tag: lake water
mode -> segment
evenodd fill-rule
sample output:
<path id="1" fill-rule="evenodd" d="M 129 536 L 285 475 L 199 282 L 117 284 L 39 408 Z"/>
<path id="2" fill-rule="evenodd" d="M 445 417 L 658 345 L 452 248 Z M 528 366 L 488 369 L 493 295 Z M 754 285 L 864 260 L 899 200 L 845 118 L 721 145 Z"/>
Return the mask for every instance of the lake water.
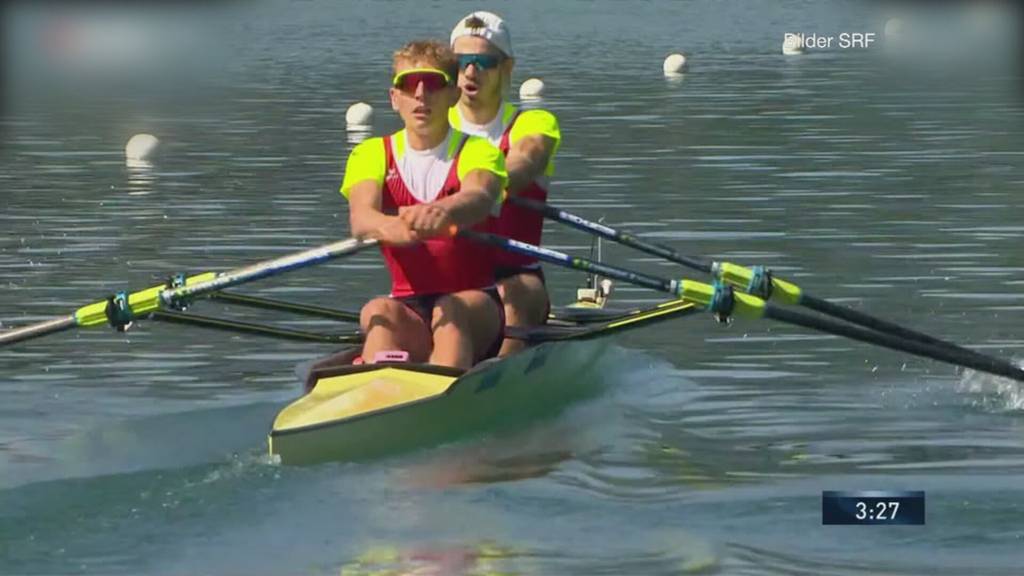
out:
<path id="1" fill-rule="evenodd" d="M 0 574 L 1019 574 L 1024 560 L 1024 395 L 1016 384 L 906 355 L 763 321 L 737 321 L 726 327 L 699 315 L 622 335 L 602 363 L 611 385 L 599 397 L 524 428 L 371 462 L 297 468 L 275 465 L 265 455 L 265 435 L 276 412 L 301 393 L 294 366 L 332 348 L 146 322 L 126 333 L 84 329 L 0 350 Z M 1006 358 L 1024 356 L 1024 163 L 1024 116 L 993 55 L 902 60 L 884 47 L 812 51 L 797 58 L 780 54 L 784 32 L 881 31 L 885 20 L 877 5 L 858 10 L 839 2 L 521 2 L 503 7 L 518 55 L 515 85 L 533 75 L 547 81 L 543 106 L 558 114 L 564 136 L 551 198 L 560 206 L 700 256 L 767 266 L 813 293 Z M 226 269 L 348 236 L 347 208 L 337 191 L 345 157 L 357 139 L 344 131 L 345 108 L 360 99 L 375 106 L 378 135 L 399 127 L 386 99 L 390 53 L 412 37 L 443 37 L 473 3 L 281 1 L 225 8 L 223 54 L 208 52 L 211 87 L 170 91 L 173 74 L 124 91 L 174 94 L 176 99 L 114 99 L 110 82 L 86 92 L 11 90 L 0 150 L 0 320 L 5 328 L 61 314 L 118 290 L 159 284 L 172 273 Z M 379 256 L 367 253 L 242 289 L 250 293 L 352 309 L 387 288 Z M 925 490 L 926 526 L 822 527 L 822 490 Z M 705 279 L 677 266 L 606 243 L 604 260 L 662 275 Z M 122 145 L 137 131 L 161 136 L 164 151 L 151 167 L 126 167 Z M 590 238 L 549 223 L 546 245 L 586 256 Z M 568 303 L 581 275 L 547 267 L 554 300 Z M 624 307 L 658 302 L 660 295 L 619 284 L 613 300 Z M 664 78 L 661 60 L 673 51 L 687 51 L 692 67 L 682 78 Z M 337 326 L 301 318 L 282 326 L 328 330 Z M 221 303 L 201 303 L 196 312 L 228 313 Z"/>

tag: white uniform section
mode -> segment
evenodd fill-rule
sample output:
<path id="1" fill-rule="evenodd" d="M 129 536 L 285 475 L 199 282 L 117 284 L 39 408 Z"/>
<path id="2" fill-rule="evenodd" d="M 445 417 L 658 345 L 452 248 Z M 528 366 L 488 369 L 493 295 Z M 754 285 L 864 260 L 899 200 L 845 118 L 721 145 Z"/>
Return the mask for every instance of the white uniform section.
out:
<path id="1" fill-rule="evenodd" d="M 406 144 L 402 156 L 396 157 L 395 162 L 398 169 L 398 174 L 386 173 L 385 180 L 400 177 L 413 196 L 421 202 L 430 202 L 436 199 L 444 184 L 454 160 L 446 158 L 451 136 L 451 130 L 442 143 L 433 148 L 425 150 L 414 150 Z"/>
<path id="2" fill-rule="evenodd" d="M 466 119 L 460 108 L 456 107 L 455 109 L 460 121 L 458 128 L 461 131 L 472 136 L 476 136 L 486 138 L 493 146 L 498 147 L 504 132 L 505 127 L 502 122 L 502 115 L 500 107 L 499 112 L 490 122 L 484 124 L 476 124 Z"/>

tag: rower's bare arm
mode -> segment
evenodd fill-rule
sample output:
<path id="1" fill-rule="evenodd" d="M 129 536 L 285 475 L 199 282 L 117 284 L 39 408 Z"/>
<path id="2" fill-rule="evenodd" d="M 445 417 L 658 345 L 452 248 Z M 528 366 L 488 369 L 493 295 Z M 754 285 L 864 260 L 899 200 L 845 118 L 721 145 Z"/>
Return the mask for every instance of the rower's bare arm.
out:
<path id="1" fill-rule="evenodd" d="M 382 189 L 374 180 L 365 180 L 356 184 L 352 187 L 348 197 L 350 205 L 350 224 L 352 235 L 359 238 L 373 237 L 372 234 L 386 222 L 387 216 L 381 212 Z"/>
<path id="2" fill-rule="evenodd" d="M 506 163 L 509 179 L 507 190 L 509 194 L 516 195 L 533 181 L 543 174 L 549 162 L 556 145 L 556 140 L 548 136 L 537 134 L 523 137 L 510 148 Z"/>
<path id="3" fill-rule="evenodd" d="M 459 193 L 446 197 L 436 203 L 446 209 L 451 219 L 451 223 L 459 227 L 469 227 L 482 221 L 490 215 L 493 207 L 501 196 L 502 179 L 492 172 L 482 169 L 476 169 L 467 173 L 463 179 Z"/>
<path id="4" fill-rule="evenodd" d="M 350 213 L 350 226 L 352 235 L 358 238 L 373 238 L 392 245 L 404 245 L 417 241 L 406 224 L 398 217 L 385 214 L 381 211 L 382 190 L 379 184 L 372 180 L 365 180 L 354 185 L 349 193 Z"/>

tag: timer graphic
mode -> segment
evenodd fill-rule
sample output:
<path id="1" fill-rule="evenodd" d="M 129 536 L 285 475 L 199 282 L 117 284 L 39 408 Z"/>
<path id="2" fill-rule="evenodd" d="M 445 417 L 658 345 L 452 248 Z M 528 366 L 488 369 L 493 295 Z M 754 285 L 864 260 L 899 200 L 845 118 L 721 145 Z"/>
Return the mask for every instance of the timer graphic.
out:
<path id="1" fill-rule="evenodd" d="M 822 491 L 822 525 L 925 525 L 925 493 L 921 491 Z"/>

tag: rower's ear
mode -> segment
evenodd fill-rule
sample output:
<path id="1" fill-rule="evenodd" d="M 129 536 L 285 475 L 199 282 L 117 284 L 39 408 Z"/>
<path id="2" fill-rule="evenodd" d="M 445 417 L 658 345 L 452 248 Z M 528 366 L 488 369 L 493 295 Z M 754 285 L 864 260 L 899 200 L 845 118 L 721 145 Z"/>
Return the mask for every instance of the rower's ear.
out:
<path id="1" fill-rule="evenodd" d="M 397 96 L 398 98 L 397 90 L 394 86 L 389 89 L 389 97 L 391 104 L 393 110 L 397 112 L 399 110 L 397 102 Z"/>
<path id="2" fill-rule="evenodd" d="M 502 91 L 503 95 L 507 94 L 512 88 L 512 72 L 515 62 L 514 58 L 508 57 L 501 62 L 499 66 L 500 75 L 502 86 Z"/>

